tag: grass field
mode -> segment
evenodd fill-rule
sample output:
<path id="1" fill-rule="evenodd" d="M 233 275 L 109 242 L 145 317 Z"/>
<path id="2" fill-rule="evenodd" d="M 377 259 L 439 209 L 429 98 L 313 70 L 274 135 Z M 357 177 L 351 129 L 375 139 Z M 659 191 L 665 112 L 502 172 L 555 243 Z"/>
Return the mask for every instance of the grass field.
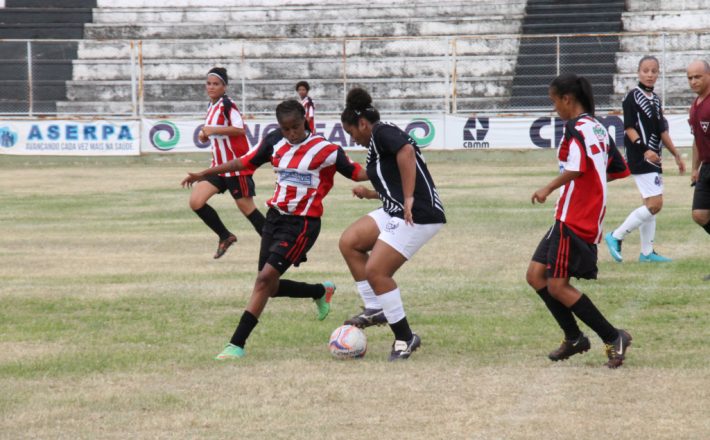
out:
<path id="1" fill-rule="evenodd" d="M 688 178 L 668 168 L 664 208 L 658 218 L 657 251 L 675 262 L 655 266 L 638 264 L 638 232 L 624 242 L 625 264 L 615 264 L 600 246 L 600 280 L 576 283 L 617 326 L 627 328 L 635 338 L 626 363 L 620 370 L 607 370 L 601 342 L 591 331 L 592 351 L 555 365 L 545 355 L 559 344 L 561 334 L 536 294 L 525 284 L 524 275 L 531 253 L 551 223 L 555 196 L 544 205 L 530 205 L 530 193 L 553 177 L 557 167 L 552 151 L 429 152 L 425 153 L 445 204 L 449 223 L 397 276 L 411 325 L 422 336 L 423 346 L 407 363 L 386 363 L 392 336 L 386 327 L 368 329 L 369 351 L 362 361 L 340 362 L 331 359 L 325 344 L 331 331 L 360 307 L 357 294 L 336 246 L 341 230 L 378 204 L 350 197 L 352 183 L 340 177 L 327 199 L 322 234 L 303 267 L 287 272 L 292 279 L 316 282 L 331 279 L 339 286 L 331 315 L 323 322 L 315 321 L 315 307 L 309 300 L 277 299 L 270 302 L 247 346 L 248 356 L 239 362 L 222 364 L 211 359 L 229 338 L 250 293 L 255 275 L 258 238 L 227 196 L 216 197 L 212 203 L 240 240 L 221 260 L 212 260 L 216 238 L 187 207 L 188 192 L 178 186 L 186 171 L 203 168 L 208 158 L 198 155 L 151 156 L 112 159 L 0 157 L 0 438 L 137 438 L 328 439 L 367 438 L 426 439 L 710 439 L 710 283 L 701 279 L 710 272 L 710 237 L 690 219 L 691 191 Z M 641 201 L 631 179 L 611 183 L 606 227 L 618 224 Z M 273 188 L 273 173 L 267 168 L 257 171 L 257 200 L 261 206 Z"/>

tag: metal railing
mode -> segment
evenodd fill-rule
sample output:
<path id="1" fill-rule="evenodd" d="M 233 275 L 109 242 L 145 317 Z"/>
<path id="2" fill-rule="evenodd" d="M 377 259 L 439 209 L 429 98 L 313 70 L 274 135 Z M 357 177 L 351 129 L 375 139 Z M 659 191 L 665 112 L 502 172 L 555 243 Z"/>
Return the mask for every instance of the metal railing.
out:
<path id="1" fill-rule="evenodd" d="M 230 74 L 230 93 L 245 114 L 257 115 L 271 113 L 276 103 L 295 94 L 293 87 L 298 80 L 307 79 L 313 87 L 312 95 L 321 114 L 340 112 L 348 88 L 359 85 L 370 90 L 380 110 L 399 113 L 505 113 L 550 112 L 550 105 L 545 101 L 547 85 L 557 74 L 571 71 L 591 78 L 600 110 L 620 110 L 622 96 L 636 84 L 636 65 L 643 54 L 656 55 L 661 62 L 657 90 L 667 110 L 684 108 L 691 94 L 685 82 L 685 66 L 697 55 L 696 48 L 683 46 L 689 34 L 681 32 L 567 35 L 485 35 L 455 37 L 229 40 L 0 40 L 0 48 L 6 61 L 0 70 L 0 116 L 77 115 L 138 117 L 159 114 L 201 114 L 206 97 L 203 88 L 204 73 L 215 64 L 227 67 Z"/>

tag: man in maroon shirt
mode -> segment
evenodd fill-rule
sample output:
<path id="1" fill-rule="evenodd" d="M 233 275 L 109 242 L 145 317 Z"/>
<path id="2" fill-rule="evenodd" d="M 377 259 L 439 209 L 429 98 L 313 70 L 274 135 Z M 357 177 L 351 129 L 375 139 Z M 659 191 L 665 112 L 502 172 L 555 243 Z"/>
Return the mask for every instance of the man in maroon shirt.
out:
<path id="1" fill-rule="evenodd" d="M 692 219 L 710 234 L 710 97 L 710 64 L 703 60 L 695 60 L 688 66 L 687 73 L 690 88 L 698 95 L 691 106 L 689 114 L 689 124 L 694 137 L 693 148 L 693 156 L 691 172 L 691 181 L 695 188 L 692 207 Z M 710 282 L 710 274 L 704 278 Z"/>

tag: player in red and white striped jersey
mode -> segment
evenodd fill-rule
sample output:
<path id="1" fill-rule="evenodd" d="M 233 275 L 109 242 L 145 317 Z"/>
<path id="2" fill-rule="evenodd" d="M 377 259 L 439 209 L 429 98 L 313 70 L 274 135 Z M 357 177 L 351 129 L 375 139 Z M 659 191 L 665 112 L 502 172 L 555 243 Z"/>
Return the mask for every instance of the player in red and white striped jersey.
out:
<path id="1" fill-rule="evenodd" d="M 585 78 L 566 73 L 554 79 L 549 89 L 550 97 L 559 116 L 567 121 L 558 153 L 560 175 L 532 194 L 532 202 L 544 203 L 553 190 L 561 188 L 555 211 L 556 222 L 541 241 L 530 262 L 526 276 L 527 282 L 536 290 L 565 334 L 565 338 L 559 348 L 548 355 L 551 360 L 558 361 L 588 350 L 591 343 L 578 327 L 575 316 L 595 331 L 605 344 L 609 368 L 616 368 L 622 365 L 632 338 L 629 333 L 610 324 L 588 297 L 570 284 L 570 277 L 593 279 L 597 277 L 597 244 L 601 239 L 603 218 L 606 210 L 607 180 L 628 176 L 630 172 L 605 128 L 594 116 L 594 102 L 591 86 Z"/>
<path id="2" fill-rule="evenodd" d="M 247 153 L 249 149 L 245 133 L 245 124 L 238 109 L 225 93 L 228 82 L 227 69 L 216 67 L 207 72 L 206 89 L 210 101 L 205 122 L 199 134 L 199 141 L 210 142 L 212 154 L 212 167 L 222 165 Z M 237 242 L 237 237 L 226 228 L 216 211 L 206 202 L 215 194 L 229 191 L 243 215 L 248 219 L 260 235 L 265 220 L 263 215 L 254 205 L 255 187 L 251 169 L 242 171 L 232 171 L 212 176 L 208 179 L 195 185 L 190 197 L 190 206 L 195 212 L 219 237 L 218 248 L 213 258 L 220 258 L 233 243 Z"/>
<path id="3" fill-rule="evenodd" d="M 313 299 L 318 309 L 318 319 L 322 320 L 329 314 L 331 297 L 335 289 L 334 283 L 313 284 L 280 279 L 291 265 L 296 265 L 305 260 L 306 254 L 314 244 L 320 232 L 320 218 L 323 213 L 323 200 L 333 186 L 335 171 L 354 181 L 367 181 L 367 174 L 359 164 L 351 161 L 341 147 L 330 143 L 320 136 L 315 136 L 306 129 L 305 111 L 297 100 L 289 100 L 277 105 L 276 115 L 282 132 L 273 132 L 266 136 L 258 148 L 243 156 L 225 164 L 196 173 L 190 173 L 181 184 L 186 186 L 215 174 L 236 170 L 254 170 L 267 162 L 271 163 L 277 175 L 276 186 L 273 197 L 267 202 L 269 209 L 263 229 L 257 277 L 250 300 L 230 341 L 216 359 L 236 359 L 244 356 L 244 345 L 270 297 L 282 296 Z"/>
<path id="4" fill-rule="evenodd" d="M 310 88 L 309 83 L 305 81 L 299 81 L 296 85 L 296 90 L 299 96 L 301 101 L 301 105 L 304 106 L 306 119 L 308 123 L 310 131 L 315 134 L 315 106 L 313 101 L 308 95 Z"/>

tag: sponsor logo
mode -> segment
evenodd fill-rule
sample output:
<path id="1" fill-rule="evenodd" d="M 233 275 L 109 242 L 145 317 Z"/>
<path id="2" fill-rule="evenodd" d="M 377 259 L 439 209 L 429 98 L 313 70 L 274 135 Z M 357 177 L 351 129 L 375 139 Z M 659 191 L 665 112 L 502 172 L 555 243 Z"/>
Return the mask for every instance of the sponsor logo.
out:
<path id="1" fill-rule="evenodd" d="M 470 117 L 467 121 L 463 129 L 463 147 L 469 149 L 486 149 L 490 148 L 490 143 L 484 140 L 486 137 L 489 130 L 489 117 Z"/>
<path id="2" fill-rule="evenodd" d="M 703 132 L 707 133 L 708 126 L 710 125 L 710 122 L 706 121 L 701 121 L 701 126 L 703 130 Z"/>
<path id="3" fill-rule="evenodd" d="M 410 135 L 410 136 L 420 148 L 424 148 L 430 145 L 434 140 L 436 133 L 434 124 L 429 120 L 425 118 L 419 118 L 411 121 L 407 126 L 404 131 Z"/>
<path id="4" fill-rule="evenodd" d="M 285 241 L 281 241 L 279 244 L 280 247 L 285 247 L 285 248 L 289 247 L 289 243 Z"/>
<path id="5" fill-rule="evenodd" d="M 180 140 L 180 132 L 177 126 L 173 122 L 162 120 L 155 124 L 151 129 L 149 135 L 149 139 L 153 147 L 161 151 L 170 151 L 177 145 Z"/>
<path id="6" fill-rule="evenodd" d="M 312 180 L 313 176 L 308 173 L 301 173 L 291 170 L 286 171 L 279 171 L 279 181 L 281 182 L 292 183 L 297 185 L 301 185 L 312 186 Z"/>
<path id="7" fill-rule="evenodd" d="M 12 129 L 11 127 L 7 126 L 0 126 L 0 147 L 8 148 L 12 147 L 16 144 L 18 140 L 18 136 L 17 132 Z"/>
<path id="8" fill-rule="evenodd" d="M 557 148 L 560 144 L 562 139 L 566 121 L 560 118 L 542 117 L 535 120 L 532 124 L 529 130 L 530 141 L 539 148 Z M 596 117 L 599 121 L 606 129 L 610 137 L 615 140 L 615 145 L 623 145 L 624 130 L 622 119 L 617 116 L 611 115 L 606 117 L 600 116 Z M 595 127 L 594 133 L 599 137 L 601 134 L 601 127 Z"/>
<path id="9" fill-rule="evenodd" d="M 204 124 L 199 124 L 193 132 L 193 142 L 195 146 L 202 149 L 210 147 L 211 143 L 209 139 L 205 142 L 201 142 L 199 139 L 199 134 L 202 129 L 204 126 Z"/>

